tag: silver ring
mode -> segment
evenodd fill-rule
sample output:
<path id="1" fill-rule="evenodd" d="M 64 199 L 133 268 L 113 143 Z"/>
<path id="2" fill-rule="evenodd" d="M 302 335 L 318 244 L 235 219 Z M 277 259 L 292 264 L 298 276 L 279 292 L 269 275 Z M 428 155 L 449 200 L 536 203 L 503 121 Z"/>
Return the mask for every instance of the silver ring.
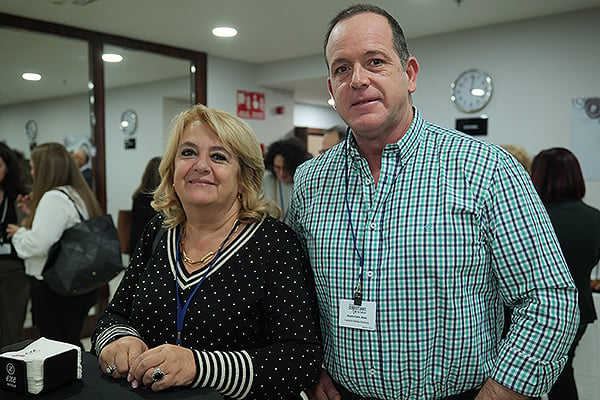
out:
<path id="1" fill-rule="evenodd" d="M 107 374 L 111 375 L 113 372 L 117 370 L 117 366 L 113 364 L 114 365 L 108 365 L 105 370 L 107 373 Z"/>
<path id="2" fill-rule="evenodd" d="M 165 374 L 157 365 L 154 369 L 154 371 L 152 377 L 153 382 L 158 382 L 163 380 L 165 376 Z"/>

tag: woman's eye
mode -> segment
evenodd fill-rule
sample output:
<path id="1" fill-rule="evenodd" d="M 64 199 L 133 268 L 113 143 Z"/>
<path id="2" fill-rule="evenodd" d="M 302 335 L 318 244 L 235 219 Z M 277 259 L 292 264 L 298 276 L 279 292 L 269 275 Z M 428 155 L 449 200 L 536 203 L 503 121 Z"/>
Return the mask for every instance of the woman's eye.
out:
<path id="1" fill-rule="evenodd" d="M 181 156 L 184 157 L 191 157 L 195 155 L 196 154 L 194 150 L 190 149 L 183 149 L 181 152 Z"/>
<path id="2" fill-rule="evenodd" d="M 215 153 L 211 155 L 211 158 L 217 161 L 225 161 L 227 160 L 226 156 L 220 153 Z"/>

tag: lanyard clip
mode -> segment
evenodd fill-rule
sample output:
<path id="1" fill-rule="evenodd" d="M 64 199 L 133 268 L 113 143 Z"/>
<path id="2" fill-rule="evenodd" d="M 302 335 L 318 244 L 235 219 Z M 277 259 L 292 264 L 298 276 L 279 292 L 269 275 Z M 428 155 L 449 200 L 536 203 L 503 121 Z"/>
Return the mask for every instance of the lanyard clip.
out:
<path id="1" fill-rule="evenodd" d="M 357 306 L 361 306 L 363 297 L 362 294 L 362 282 L 359 281 L 359 282 L 355 288 L 353 300 L 354 300 L 354 305 Z"/>

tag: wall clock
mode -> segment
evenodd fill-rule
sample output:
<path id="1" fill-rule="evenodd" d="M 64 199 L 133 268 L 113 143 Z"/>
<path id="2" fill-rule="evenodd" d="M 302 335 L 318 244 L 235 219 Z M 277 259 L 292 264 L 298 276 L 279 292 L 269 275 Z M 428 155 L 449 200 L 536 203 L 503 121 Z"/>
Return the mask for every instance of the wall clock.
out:
<path id="1" fill-rule="evenodd" d="M 31 149 L 35 146 L 38 130 L 37 122 L 34 120 L 28 120 L 25 125 L 25 134 L 28 141 Z"/>
<path id="2" fill-rule="evenodd" d="M 135 111 L 131 109 L 127 109 L 122 113 L 119 128 L 124 134 L 128 135 L 132 135 L 136 130 L 138 121 L 138 117 Z"/>
<path id="3" fill-rule="evenodd" d="M 451 100 L 459 110 L 468 113 L 479 111 L 487 105 L 492 95 L 493 89 L 493 85 L 491 77 L 484 71 L 475 69 L 471 69 L 461 73 L 451 85 L 452 91 Z"/>

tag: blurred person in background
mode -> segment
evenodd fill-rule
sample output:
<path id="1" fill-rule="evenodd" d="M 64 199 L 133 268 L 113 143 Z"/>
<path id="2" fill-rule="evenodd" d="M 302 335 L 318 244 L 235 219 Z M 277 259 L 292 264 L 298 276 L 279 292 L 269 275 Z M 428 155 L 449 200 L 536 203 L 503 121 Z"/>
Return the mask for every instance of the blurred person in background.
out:
<path id="1" fill-rule="evenodd" d="M 29 300 L 29 282 L 26 276 L 23 262 L 18 256 L 11 242 L 6 229 L 9 224 L 17 224 L 24 215 L 20 213 L 16 205 L 17 197 L 27 195 L 29 191 L 21 177 L 21 167 L 14 151 L 4 143 L 0 141 L 0 347 L 20 341 L 24 339 L 24 332 L 23 327 L 26 315 L 27 304 Z"/>
<path id="2" fill-rule="evenodd" d="M 550 400 L 577 400 L 578 396 L 574 375 L 573 364 L 576 349 L 589 324 L 594 322 L 597 318 L 591 291 L 590 278 L 591 271 L 600 259 L 600 211 L 583 202 L 586 190 L 585 184 L 580 165 L 575 155 L 566 148 L 555 147 L 540 152 L 533 158 L 531 174 L 534 186 L 546 208 L 564 256 L 578 291 L 578 302 L 580 313 L 580 324 L 573 342 L 569 350 L 567 363 L 548 395 Z"/>
<path id="3" fill-rule="evenodd" d="M 33 323 L 44 337 L 81 346 L 80 337 L 83 322 L 91 307 L 96 303 L 98 290 L 76 296 L 62 296 L 55 292 L 44 282 L 42 274 L 50 247 L 60 239 L 64 231 L 80 222 L 80 213 L 85 218 L 102 215 L 101 207 L 85 180 L 73 158 L 61 143 L 43 143 L 32 149 L 30 162 L 33 179 L 33 188 L 30 198 L 20 198 L 17 205 L 27 216 L 20 227 L 16 224 L 9 224 L 7 230 L 17 254 L 25 263 L 25 272 L 30 278 Z"/>
<path id="4" fill-rule="evenodd" d="M 153 157 L 148 162 L 143 173 L 141 183 L 132 195 L 132 211 L 130 235 L 130 245 L 129 254 L 132 254 L 141 236 L 143 229 L 148 222 L 156 215 L 156 211 L 152 208 L 151 203 L 153 199 L 154 192 L 160 183 L 160 178 L 159 167 L 162 157 Z"/>
<path id="5" fill-rule="evenodd" d="M 290 195 L 293 185 L 293 179 L 297 167 L 305 161 L 312 157 L 307 151 L 305 145 L 298 139 L 294 137 L 276 141 L 269 146 L 265 156 L 265 165 L 267 172 L 263 180 L 263 189 L 265 197 L 275 202 L 281 210 L 281 220 L 287 223 L 288 216 Z"/>

